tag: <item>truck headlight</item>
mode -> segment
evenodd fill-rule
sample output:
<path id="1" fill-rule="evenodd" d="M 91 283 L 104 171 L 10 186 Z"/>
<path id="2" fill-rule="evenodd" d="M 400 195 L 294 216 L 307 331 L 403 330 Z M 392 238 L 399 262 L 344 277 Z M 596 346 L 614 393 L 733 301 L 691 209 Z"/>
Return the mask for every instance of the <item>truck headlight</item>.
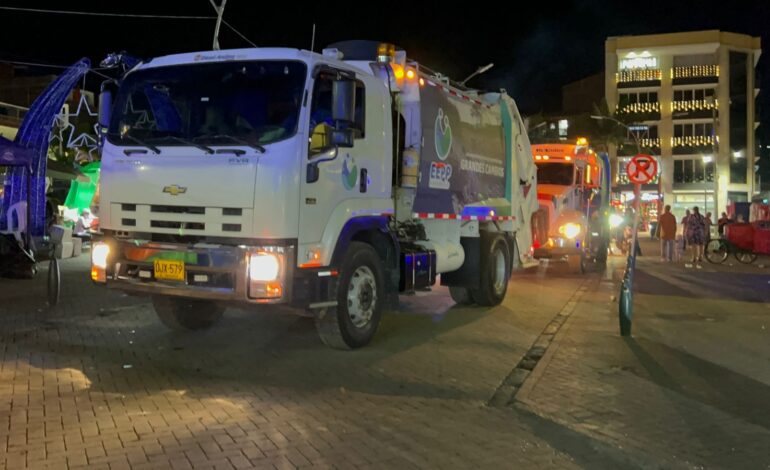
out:
<path id="1" fill-rule="evenodd" d="M 283 285 L 282 281 L 285 256 L 282 251 L 261 251 L 261 252 L 250 254 L 248 271 L 249 277 L 249 297 L 256 299 L 273 299 L 280 298 L 283 294 Z"/>
<path id="2" fill-rule="evenodd" d="M 580 224 L 570 223 L 566 223 L 559 227 L 559 233 L 569 239 L 573 239 L 577 237 L 581 232 L 581 228 Z"/>
<path id="3" fill-rule="evenodd" d="M 249 266 L 249 276 L 251 281 L 273 281 L 278 278 L 280 271 L 280 262 L 276 254 L 268 253 L 251 254 Z"/>
<path id="4" fill-rule="evenodd" d="M 110 253 L 110 248 L 108 244 L 98 242 L 93 245 L 91 252 L 91 277 L 94 282 L 106 282 L 106 270 L 108 262 L 108 258 Z"/>

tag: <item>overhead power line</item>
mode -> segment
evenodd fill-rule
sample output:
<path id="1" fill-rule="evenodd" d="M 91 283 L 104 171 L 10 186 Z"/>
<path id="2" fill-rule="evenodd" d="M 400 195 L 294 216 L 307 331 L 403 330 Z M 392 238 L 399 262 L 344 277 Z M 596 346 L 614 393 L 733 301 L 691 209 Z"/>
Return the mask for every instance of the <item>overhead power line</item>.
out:
<path id="1" fill-rule="evenodd" d="M 25 12 L 30 13 L 38 13 L 57 14 L 72 15 L 89 16 L 143 18 L 148 19 L 180 19 L 203 20 L 215 20 L 216 16 L 199 16 L 177 15 L 161 15 L 139 14 L 128 14 L 118 13 L 96 12 L 79 11 L 65 10 L 40 9 L 0 6 L 0 10 Z M 224 24 L 242 39 L 254 47 L 258 47 L 255 43 L 250 40 L 227 21 L 222 20 L 223 25 Z"/>
<path id="2" fill-rule="evenodd" d="M 229 28 L 236 34 L 248 43 L 254 47 L 258 47 L 255 43 L 250 40 L 236 29 L 236 28 L 231 25 L 226 21 L 223 18 L 222 23 Z"/>
<path id="3" fill-rule="evenodd" d="M 213 16 L 199 16 L 177 15 L 161 15 L 139 14 L 108 13 L 106 12 L 94 12 L 63 10 L 41 9 L 14 7 L 0 6 L 0 10 L 25 12 L 32 13 L 41 13 L 58 14 L 71 15 L 92 16 L 115 17 L 147 18 L 158 19 L 180 19 L 203 20 L 210 20 L 217 18 Z"/>
<path id="4" fill-rule="evenodd" d="M 16 61 L 0 59 L 0 63 L 3 63 L 15 65 L 29 66 L 50 68 L 61 69 L 66 69 L 70 67 L 69 65 L 65 65 L 51 64 L 32 62 L 22 61 Z M 98 68 L 91 68 L 87 71 L 95 74 L 110 80 L 111 77 L 99 72 L 99 70 L 106 70 L 107 68 L 100 67 Z"/>

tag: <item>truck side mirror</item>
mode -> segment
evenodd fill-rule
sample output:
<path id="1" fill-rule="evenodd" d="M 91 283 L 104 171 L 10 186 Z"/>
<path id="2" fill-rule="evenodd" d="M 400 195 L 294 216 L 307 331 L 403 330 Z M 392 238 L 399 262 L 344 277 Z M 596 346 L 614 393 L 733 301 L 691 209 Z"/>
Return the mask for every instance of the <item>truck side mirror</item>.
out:
<path id="1" fill-rule="evenodd" d="M 109 127 L 112 105 L 112 91 L 108 90 L 102 90 L 99 95 L 98 121 L 100 133 L 105 133 Z"/>
<path id="2" fill-rule="evenodd" d="M 332 145 L 339 147 L 350 148 L 354 147 L 355 129 L 350 128 L 345 129 L 335 129 L 332 133 L 331 137 L 331 141 Z"/>
<path id="3" fill-rule="evenodd" d="M 348 125 L 355 122 L 356 92 L 355 81 L 343 78 L 335 80 L 332 87 L 332 117 L 339 130 L 339 123 L 343 123 Z"/>

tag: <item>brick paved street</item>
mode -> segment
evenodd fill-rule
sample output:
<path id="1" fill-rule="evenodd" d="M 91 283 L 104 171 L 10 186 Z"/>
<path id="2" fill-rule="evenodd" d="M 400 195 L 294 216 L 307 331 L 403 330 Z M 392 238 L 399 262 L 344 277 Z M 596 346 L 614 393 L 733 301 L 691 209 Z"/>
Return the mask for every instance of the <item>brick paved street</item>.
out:
<path id="1" fill-rule="evenodd" d="M 51 311 L 44 304 L 44 279 L 0 282 L 0 467 L 15 468 L 531 468 L 763 467 L 768 464 L 766 448 L 770 448 L 767 333 L 762 329 L 768 310 L 751 288 L 731 287 L 740 300 L 697 299 L 691 291 L 704 282 L 725 283 L 720 270 L 661 272 L 656 258 L 640 260 L 634 340 L 622 341 L 617 335 L 616 305 L 609 300 L 617 292 L 616 270 L 581 277 L 568 274 L 558 265 L 515 273 L 505 303 L 496 309 L 456 308 L 442 289 L 402 300 L 401 310 L 386 316 L 374 343 L 353 353 L 329 350 L 319 342 L 311 320 L 277 313 L 228 310 L 223 322 L 210 331 L 192 334 L 170 333 L 159 324 L 147 300 L 93 287 L 87 279 L 87 259 L 65 261 L 62 305 Z M 572 304 L 574 310 L 510 406 L 486 405 L 553 318 Z M 611 258 L 615 269 L 623 259 Z"/>
<path id="2" fill-rule="evenodd" d="M 355 352 L 330 351 L 319 342 L 311 320 L 278 314 L 229 310 L 222 324 L 201 334 L 174 334 L 162 328 L 146 299 L 94 288 L 87 279 L 86 258 L 65 261 L 62 304 L 51 312 L 45 307 L 43 275 L 32 281 L 2 281 L 0 316 L 2 359 L 0 366 L 0 460 L 8 468 L 119 468 L 388 467 L 506 467 L 516 464 L 535 467 L 569 467 L 581 462 L 613 462 L 613 452 L 599 451 L 579 436 L 568 450 L 542 433 L 539 417 L 484 405 L 501 381 L 583 279 L 557 273 L 559 284 L 542 282 L 544 270 L 516 274 L 504 306 L 492 309 L 456 309 L 443 290 L 404 300 L 400 314 L 388 314 L 372 346 Z"/>

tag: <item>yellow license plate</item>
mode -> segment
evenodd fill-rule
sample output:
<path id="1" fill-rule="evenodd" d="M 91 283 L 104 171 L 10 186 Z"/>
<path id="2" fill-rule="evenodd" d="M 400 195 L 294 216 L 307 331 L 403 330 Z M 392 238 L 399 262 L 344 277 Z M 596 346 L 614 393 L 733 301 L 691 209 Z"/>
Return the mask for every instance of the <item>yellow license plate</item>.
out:
<path id="1" fill-rule="evenodd" d="M 154 260 L 154 275 L 155 279 L 164 280 L 185 281 L 185 264 L 183 261 L 173 260 Z"/>

